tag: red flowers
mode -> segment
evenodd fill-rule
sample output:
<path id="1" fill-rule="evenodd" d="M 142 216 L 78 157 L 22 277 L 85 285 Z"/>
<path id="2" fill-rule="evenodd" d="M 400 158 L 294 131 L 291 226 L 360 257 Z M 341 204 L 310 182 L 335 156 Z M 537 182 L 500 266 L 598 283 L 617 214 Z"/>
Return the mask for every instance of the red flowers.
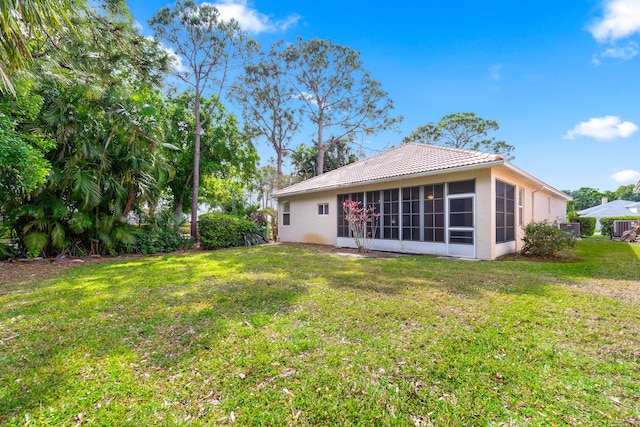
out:
<path id="1" fill-rule="evenodd" d="M 366 208 L 360 206 L 362 202 L 353 200 L 345 200 L 343 203 L 343 210 L 345 214 L 345 219 L 349 224 L 352 236 L 360 252 L 368 252 L 370 248 L 372 238 L 375 236 L 376 231 L 380 214 L 375 212 L 373 205 Z"/>

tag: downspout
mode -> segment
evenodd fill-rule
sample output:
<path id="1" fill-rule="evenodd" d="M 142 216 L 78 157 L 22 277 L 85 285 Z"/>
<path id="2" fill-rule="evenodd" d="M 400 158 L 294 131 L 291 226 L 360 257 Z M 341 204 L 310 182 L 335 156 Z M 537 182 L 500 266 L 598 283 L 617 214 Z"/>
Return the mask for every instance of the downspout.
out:
<path id="1" fill-rule="evenodd" d="M 532 221 L 530 222 L 535 222 L 535 193 L 546 189 L 547 188 L 544 184 L 543 186 L 538 189 L 539 190 L 534 190 L 532 193 L 532 204 L 531 202 L 532 210 Z"/>

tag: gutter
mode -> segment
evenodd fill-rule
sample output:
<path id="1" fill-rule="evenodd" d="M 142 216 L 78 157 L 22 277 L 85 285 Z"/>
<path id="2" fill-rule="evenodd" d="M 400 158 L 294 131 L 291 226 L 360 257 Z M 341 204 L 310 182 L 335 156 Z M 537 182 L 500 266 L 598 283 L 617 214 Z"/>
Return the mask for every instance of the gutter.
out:
<path id="1" fill-rule="evenodd" d="M 537 184 L 540 188 L 532 193 L 544 190 L 548 191 L 558 196 L 563 198 L 568 201 L 574 200 L 572 197 L 557 189 L 548 185 L 542 181 L 525 171 L 519 168 L 512 164 L 505 162 L 504 167 L 514 172 L 523 176 L 533 182 Z"/>

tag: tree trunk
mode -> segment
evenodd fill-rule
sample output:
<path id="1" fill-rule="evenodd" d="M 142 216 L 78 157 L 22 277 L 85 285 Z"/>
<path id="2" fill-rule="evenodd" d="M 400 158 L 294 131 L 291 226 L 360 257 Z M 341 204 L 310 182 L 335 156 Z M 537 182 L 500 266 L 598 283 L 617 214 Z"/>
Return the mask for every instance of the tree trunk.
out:
<path id="1" fill-rule="evenodd" d="M 124 208 L 123 213 L 123 217 L 126 217 L 132 208 L 135 201 L 135 188 L 133 183 L 129 183 L 129 195 L 128 200 L 125 207 Z"/>
<path id="2" fill-rule="evenodd" d="M 191 236 L 197 243 L 198 196 L 199 196 L 199 184 L 200 144 L 201 130 L 202 124 L 200 118 L 200 91 L 196 89 L 194 110 L 195 116 L 195 131 L 194 152 L 193 175 L 192 211 L 191 214 Z"/>
<path id="3" fill-rule="evenodd" d="M 277 190 L 283 189 L 282 188 L 283 182 L 282 184 L 283 178 L 282 170 L 283 156 L 282 149 L 278 149 L 277 151 L 276 149 L 277 157 L 276 164 L 277 172 Z"/>
<path id="4" fill-rule="evenodd" d="M 323 174 L 324 164 L 325 146 L 323 142 L 323 125 L 322 120 L 319 120 L 318 125 L 318 137 L 317 146 L 318 150 L 317 159 L 317 166 L 316 175 L 318 176 Z"/>

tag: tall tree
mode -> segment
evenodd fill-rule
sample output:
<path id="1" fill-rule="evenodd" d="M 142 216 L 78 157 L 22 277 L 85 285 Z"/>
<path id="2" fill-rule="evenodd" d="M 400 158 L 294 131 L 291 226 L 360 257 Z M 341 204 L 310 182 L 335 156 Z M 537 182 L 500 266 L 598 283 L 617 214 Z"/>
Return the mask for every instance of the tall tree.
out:
<path id="1" fill-rule="evenodd" d="M 609 201 L 616 200 L 640 201 L 640 193 L 634 193 L 634 184 L 620 185 L 615 191 L 605 191 L 604 195 Z"/>
<path id="2" fill-rule="evenodd" d="M 300 181 L 316 176 L 317 172 L 317 163 L 318 155 L 316 146 L 309 147 L 301 145 L 291 155 L 294 170 L 293 174 L 294 178 Z M 324 154 L 323 169 L 323 174 L 330 171 L 355 162 L 358 160 L 358 155 L 354 152 L 346 141 L 338 141 L 329 148 Z"/>
<path id="3" fill-rule="evenodd" d="M 574 191 L 570 190 L 563 191 L 574 199 L 567 204 L 567 211 L 578 211 L 600 205 L 604 196 L 604 194 L 597 189 L 589 187 L 582 187 L 579 189 Z"/>
<path id="4" fill-rule="evenodd" d="M 502 155 L 507 160 L 512 160 L 514 147 L 503 141 L 497 140 L 493 137 L 489 137 L 490 132 L 496 131 L 500 128 L 496 121 L 483 119 L 470 112 L 464 113 L 455 113 L 444 116 L 436 125 L 432 122 L 420 126 L 403 139 L 403 142 L 416 142 L 468 150 L 489 152 Z"/>
<path id="5" fill-rule="evenodd" d="M 320 176 L 324 171 L 324 153 L 341 140 L 353 140 L 357 134 L 370 135 L 393 127 L 402 117 L 390 117 L 393 104 L 387 93 L 381 87 L 381 83 L 371 78 L 369 72 L 365 70 L 358 52 L 348 47 L 335 44 L 330 40 L 314 39 L 305 41 L 298 36 L 297 43 L 289 45 L 282 53 L 287 65 L 287 70 L 301 105 L 301 112 L 316 127 L 317 166 L 316 173 Z"/>
<path id="6" fill-rule="evenodd" d="M 247 133 L 240 130 L 236 119 L 233 115 L 226 112 L 223 106 L 219 106 L 214 115 L 202 126 L 200 168 L 204 187 L 210 182 L 215 182 L 210 177 L 220 180 L 237 178 L 246 181 L 254 174 L 258 155 Z M 167 150 L 166 155 L 175 169 L 175 175 L 168 185 L 171 191 L 175 213 L 181 216 L 185 207 L 188 212 L 192 207 L 193 163 L 194 149 L 193 140 L 195 117 L 193 111 L 194 95 L 191 90 L 169 100 L 169 109 L 166 122 L 165 139 L 173 148 L 178 146 L 179 150 Z M 200 105 L 203 110 L 208 111 L 213 103 L 218 101 L 213 97 L 201 99 Z M 205 195 L 212 193 L 203 188 Z"/>
<path id="7" fill-rule="evenodd" d="M 177 1 L 174 8 L 164 7 L 159 10 L 149 23 L 157 38 L 173 49 L 178 56 L 180 63 L 173 71 L 175 76 L 193 89 L 195 98 L 193 108 L 195 119 L 193 168 L 193 183 L 191 217 L 191 236 L 197 240 L 197 208 L 200 180 L 200 164 L 202 128 L 219 107 L 222 94 L 228 83 L 230 74 L 242 67 L 248 56 L 255 48 L 254 43 L 247 39 L 246 34 L 234 20 L 228 21 L 221 21 L 219 11 L 209 3 L 198 4 L 191 0 Z M 215 100 L 207 111 L 203 111 L 200 104 L 202 97 L 209 92 Z"/>
<path id="8" fill-rule="evenodd" d="M 276 153 L 277 190 L 283 187 L 283 176 L 282 167 L 286 150 L 293 135 L 298 130 L 299 122 L 298 112 L 293 105 L 295 91 L 286 78 L 284 63 L 278 49 L 283 43 L 275 43 L 268 54 L 262 54 L 254 64 L 248 65 L 234 88 L 233 96 L 241 105 L 244 119 L 254 129 L 257 134 L 265 136 Z"/>

